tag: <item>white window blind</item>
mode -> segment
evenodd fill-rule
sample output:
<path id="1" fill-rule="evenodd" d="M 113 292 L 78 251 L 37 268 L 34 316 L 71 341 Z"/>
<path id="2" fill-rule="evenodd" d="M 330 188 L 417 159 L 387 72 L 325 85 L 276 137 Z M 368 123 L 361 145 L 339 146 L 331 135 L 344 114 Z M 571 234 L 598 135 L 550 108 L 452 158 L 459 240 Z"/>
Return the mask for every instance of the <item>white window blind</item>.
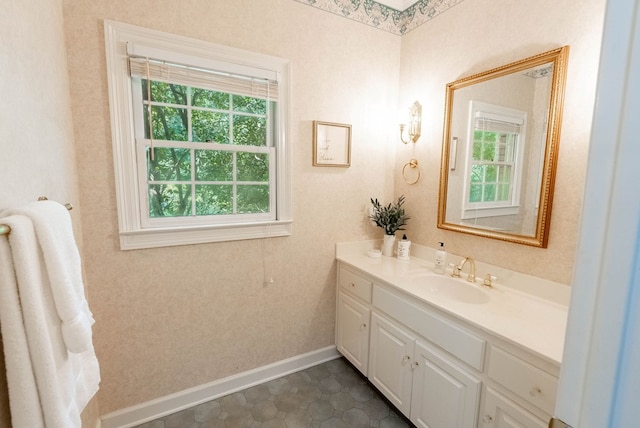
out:
<path id="1" fill-rule="evenodd" d="M 477 111 L 475 115 L 475 129 L 490 132 L 506 133 L 519 134 L 525 121 L 521 118 L 512 117 L 479 111 Z"/>
<path id="2" fill-rule="evenodd" d="M 211 70 L 140 57 L 129 57 L 129 63 L 131 76 L 144 79 L 148 77 L 152 80 L 175 83 L 239 95 L 269 99 L 278 98 L 278 81 L 258 78 L 253 78 L 221 71 Z"/>

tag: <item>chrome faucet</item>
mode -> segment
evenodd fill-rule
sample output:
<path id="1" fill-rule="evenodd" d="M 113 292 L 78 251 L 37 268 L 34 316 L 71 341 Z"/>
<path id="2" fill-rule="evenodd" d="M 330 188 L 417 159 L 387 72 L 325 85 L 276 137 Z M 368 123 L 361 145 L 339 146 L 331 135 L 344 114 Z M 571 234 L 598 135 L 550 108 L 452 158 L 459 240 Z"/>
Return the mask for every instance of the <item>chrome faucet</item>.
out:
<path id="1" fill-rule="evenodd" d="M 453 267 L 453 271 L 451 275 L 453 277 L 458 278 L 461 276 L 460 274 L 465 264 L 469 262 L 470 269 L 467 277 L 467 281 L 471 282 L 475 282 L 476 278 L 475 275 L 475 264 L 473 260 L 469 257 L 465 257 L 459 264 Z"/>

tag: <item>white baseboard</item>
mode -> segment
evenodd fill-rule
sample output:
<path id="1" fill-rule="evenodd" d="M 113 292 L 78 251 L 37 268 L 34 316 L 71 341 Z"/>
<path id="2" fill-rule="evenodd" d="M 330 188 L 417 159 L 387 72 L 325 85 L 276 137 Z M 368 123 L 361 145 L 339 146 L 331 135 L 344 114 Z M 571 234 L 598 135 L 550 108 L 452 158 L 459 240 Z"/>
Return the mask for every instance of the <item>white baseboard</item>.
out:
<path id="1" fill-rule="evenodd" d="M 135 426 L 218 398 L 304 369 L 340 357 L 334 345 L 286 359 L 264 366 L 172 394 L 104 415 L 100 418 L 101 428 L 126 428 Z"/>

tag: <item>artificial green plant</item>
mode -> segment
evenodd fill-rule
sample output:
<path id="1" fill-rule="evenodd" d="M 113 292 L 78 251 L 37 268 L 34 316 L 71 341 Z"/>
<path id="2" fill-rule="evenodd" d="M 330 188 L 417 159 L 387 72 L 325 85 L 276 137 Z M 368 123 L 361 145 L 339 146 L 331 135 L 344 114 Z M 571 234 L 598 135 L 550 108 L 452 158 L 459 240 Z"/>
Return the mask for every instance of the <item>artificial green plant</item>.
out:
<path id="1" fill-rule="evenodd" d="M 370 218 L 376 225 L 384 229 L 384 233 L 387 235 L 394 235 L 399 230 L 405 230 L 403 226 L 405 226 L 410 218 L 405 212 L 403 205 L 405 201 L 404 194 L 398 198 L 397 202 L 384 206 L 376 199 L 371 198 L 371 201 L 373 208 Z"/>

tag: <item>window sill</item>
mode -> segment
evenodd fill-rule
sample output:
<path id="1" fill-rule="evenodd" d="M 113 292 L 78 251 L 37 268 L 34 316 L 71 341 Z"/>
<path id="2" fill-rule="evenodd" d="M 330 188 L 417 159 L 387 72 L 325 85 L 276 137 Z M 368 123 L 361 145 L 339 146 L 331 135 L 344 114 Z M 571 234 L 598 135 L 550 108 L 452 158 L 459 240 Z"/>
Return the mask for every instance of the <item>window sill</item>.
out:
<path id="1" fill-rule="evenodd" d="M 292 220 L 282 220 L 270 222 L 228 226 L 216 226 L 162 229 L 144 229 L 120 232 L 120 250 L 129 250 L 164 247 L 219 242 L 287 236 L 292 235 Z"/>
<path id="2" fill-rule="evenodd" d="M 473 208 L 465 209 L 463 213 L 462 220 L 476 219 L 478 218 L 493 217 L 515 215 L 519 214 L 520 210 L 520 206 L 507 206 L 505 207 L 495 207 Z"/>

